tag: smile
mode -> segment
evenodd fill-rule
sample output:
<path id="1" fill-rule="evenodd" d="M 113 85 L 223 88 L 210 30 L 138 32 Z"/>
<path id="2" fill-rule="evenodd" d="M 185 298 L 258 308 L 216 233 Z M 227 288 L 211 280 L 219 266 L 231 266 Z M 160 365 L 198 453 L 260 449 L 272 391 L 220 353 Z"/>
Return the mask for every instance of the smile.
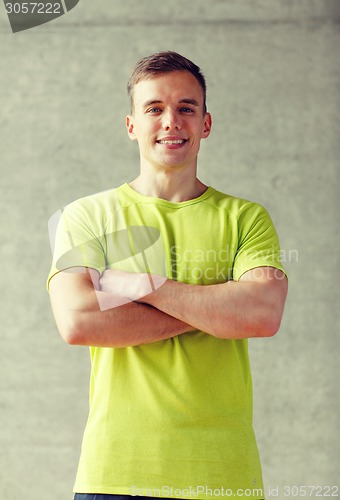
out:
<path id="1" fill-rule="evenodd" d="M 160 144 L 169 145 L 176 145 L 183 144 L 187 141 L 184 139 L 178 139 L 176 140 L 162 140 L 156 141 Z"/>

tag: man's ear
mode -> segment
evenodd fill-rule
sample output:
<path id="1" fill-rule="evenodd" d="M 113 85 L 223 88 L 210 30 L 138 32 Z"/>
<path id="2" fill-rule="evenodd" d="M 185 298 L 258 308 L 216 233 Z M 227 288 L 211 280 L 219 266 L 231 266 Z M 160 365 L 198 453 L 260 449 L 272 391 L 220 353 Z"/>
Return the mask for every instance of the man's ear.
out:
<path id="1" fill-rule="evenodd" d="M 207 138 L 210 134 L 211 129 L 212 125 L 212 118 L 210 113 L 208 111 L 205 115 L 204 120 L 204 125 L 201 138 Z"/>
<path id="2" fill-rule="evenodd" d="M 135 140 L 137 139 L 134 132 L 134 120 L 133 115 L 130 115 L 126 116 L 126 126 L 128 135 L 131 140 Z"/>

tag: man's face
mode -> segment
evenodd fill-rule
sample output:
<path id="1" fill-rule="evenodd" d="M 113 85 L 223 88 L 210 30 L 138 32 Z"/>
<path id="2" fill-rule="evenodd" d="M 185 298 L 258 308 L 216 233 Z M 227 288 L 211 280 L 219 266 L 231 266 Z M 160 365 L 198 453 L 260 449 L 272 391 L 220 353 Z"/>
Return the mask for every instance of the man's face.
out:
<path id="1" fill-rule="evenodd" d="M 138 141 L 141 159 L 141 166 L 148 166 L 165 169 L 186 168 L 196 169 L 197 156 L 199 151 L 201 139 L 208 137 L 211 127 L 211 117 L 209 113 L 203 113 L 203 92 L 196 78 L 189 71 L 173 71 L 175 72 L 163 73 L 150 79 L 140 81 L 135 85 L 133 94 L 134 110 L 133 114 L 128 116 L 126 120 L 128 134 L 131 139 Z"/>

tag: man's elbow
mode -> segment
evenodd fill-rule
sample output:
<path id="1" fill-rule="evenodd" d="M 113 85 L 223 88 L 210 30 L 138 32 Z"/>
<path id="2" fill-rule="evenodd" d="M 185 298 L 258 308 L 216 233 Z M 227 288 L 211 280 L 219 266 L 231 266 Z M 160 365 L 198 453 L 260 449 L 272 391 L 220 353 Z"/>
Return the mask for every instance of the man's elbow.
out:
<path id="1" fill-rule="evenodd" d="M 240 338 L 260 338 L 273 337 L 279 330 L 281 322 L 282 316 L 282 311 L 277 308 L 270 309 L 266 307 L 261 310 L 263 311 L 258 310 L 257 314 L 256 314 L 251 317 L 244 317 L 242 322 L 238 326 L 236 335 Z"/>
<path id="2" fill-rule="evenodd" d="M 272 337 L 279 331 L 281 321 L 277 318 L 266 317 L 260 320 L 255 322 L 255 321 L 250 324 L 245 325 L 244 329 L 242 333 L 241 337 L 248 338 L 267 338 Z"/>
<path id="3" fill-rule="evenodd" d="M 85 336 L 84 327 L 81 323 L 80 314 L 69 314 L 67 318 L 62 321 L 57 322 L 59 331 L 62 338 L 67 344 L 72 345 L 85 345 L 84 342 Z"/>
<path id="4" fill-rule="evenodd" d="M 258 337 L 273 337 L 279 330 L 281 322 L 281 317 L 270 317 L 272 318 L 268 318 L 261 323 L 257 329 L 255 336 Z"/>
<path id="5" fill-rule="evenodd" d="M 270 300 L 264 303 L 261 312 L 258 317 L 258 323 L 257 334 L 254 336 L 263 337 L 273 337 L 279 330 L 281 324 L 287 293 L 287 281 L 285 280 L 282 287 L 282 284 L 275 295 L 275 292 L 270 298 Z"/>
<path id="6" fill-rule="evenodd" d="M 262 315 L 256 325 L 254 333 L 254 337 L 273 337 L 279 330 L 281 323 L 283 312 L 283 306 L 281 307 L 273 307 L 267 310 L 265 314 Z"/>
<path id="7" fill-rule="evenodd" d="M 81 339 L 78 333 L 73 331 L 62 331 L 61 334 L 62 338 L 68 345 L 75 346 L 83 345 L 83 343 L 81 341 Z"/>
<path id="8" fill-rule="evenodd" d="M 222 325 L 209 333 L 217 338 L 226 339 L 234 339 L 257 338 L 273 337 L 278 332 L 282 318 L 275 317 L 271 317 L 271 314 L 260 318 L 249 320 L 245 320 L 241 321 L 237 324 L 233 325 L 233 327 Z"/>

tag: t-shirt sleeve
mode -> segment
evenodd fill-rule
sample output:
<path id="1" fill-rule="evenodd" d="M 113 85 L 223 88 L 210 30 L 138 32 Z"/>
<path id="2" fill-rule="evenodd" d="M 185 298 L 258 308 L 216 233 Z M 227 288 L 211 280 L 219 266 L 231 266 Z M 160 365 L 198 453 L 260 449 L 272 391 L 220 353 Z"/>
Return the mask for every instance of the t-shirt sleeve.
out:
<path id="1" fill-rule="evenodd" d="M 52 217 L 49 222 L 49 231 L 51 244 L 53 255 L 52 264 L 47 281 L 47 288 L 52 277 L 59 272 L 76 267 L 83 267 L 96 269 L 100 273 L 104 272 L 106 265 L 104 247 L 103 249 L 104 240 L 103 235 L 99 234 L 95 224 L 91 216 L 91 210 L 79 200 L 65 207 Z"/>
<path id="2" fill-rule="evenodd" d="M 286 274 L 281 262 L 280 246 L 278 237 L 272 221 L 267 211 L 261 205 L 249 202 L 241 209 L 238 220 L 239 242 L 238 248 L 234 259 L 233 272 L 233 280 L 238 281 L 243 274 L 247 271 L 255 268 L 265 266 L 277 268 Z"/>

